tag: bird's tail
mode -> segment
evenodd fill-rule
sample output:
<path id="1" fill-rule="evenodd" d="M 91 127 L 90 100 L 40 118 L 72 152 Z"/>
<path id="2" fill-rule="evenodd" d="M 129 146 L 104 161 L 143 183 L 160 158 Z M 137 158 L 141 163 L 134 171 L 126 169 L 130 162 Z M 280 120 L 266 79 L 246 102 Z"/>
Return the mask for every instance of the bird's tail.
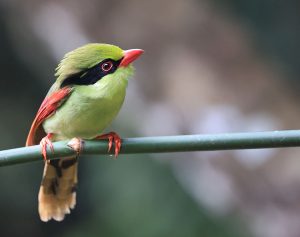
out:
<path id="1" fill-rule="evenodd" d="M 52 218 L 57 221 L 61 221 L 64 219 L 65 215 L 70 213 L 70 209 L 74 209 L 76 202 L 76 196 L 77 174 L 77 158 L 73 157 L 47 161 L 45 164 L 43 177 L 38 197 L 39 203 L 39 214 L 42 221 L 46 222 L 52 219 Z"/>

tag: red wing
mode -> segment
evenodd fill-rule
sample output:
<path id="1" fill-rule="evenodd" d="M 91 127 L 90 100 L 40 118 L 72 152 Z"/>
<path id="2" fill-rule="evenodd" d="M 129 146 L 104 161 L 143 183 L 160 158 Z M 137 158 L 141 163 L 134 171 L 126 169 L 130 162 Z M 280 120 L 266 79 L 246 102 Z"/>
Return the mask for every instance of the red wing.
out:
<path id="1" fill-rule="evenodd" d="M 73 88 L 65 87 L 53 93 L 49 96 L 45 98 L 41 105 L 33 122 L 27 138 L 26 145 L 27 146 L 35 145 L 39 143 L 40 141 L 46 134 L 42 126 L 41 126 L 45 119 L 53 115 L 59 106 L 62 105 L 66 98 L 71 92 Z"/>

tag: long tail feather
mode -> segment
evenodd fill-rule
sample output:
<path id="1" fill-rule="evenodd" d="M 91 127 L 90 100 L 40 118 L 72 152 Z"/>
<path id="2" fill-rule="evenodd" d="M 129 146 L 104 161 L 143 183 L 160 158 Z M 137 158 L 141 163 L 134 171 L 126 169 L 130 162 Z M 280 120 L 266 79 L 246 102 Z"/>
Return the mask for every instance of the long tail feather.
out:
<path id="1" fill-rule="evenodd" d="M 52 219 L 52 218 L 57 221 L 61 221 L 64 219 L 65 215 L 70 213 L 70 209 L 74 209 L 76 202 L 76 197 L 77 175 L 77 158 L 71 157 L 56 160 L 52 160 L 45 163 L 44 172 L 42 182 L 40 188 L 38 199 L 39 199 L 39 211 L 40 217 L 42 221 L 46 222 Z"/>

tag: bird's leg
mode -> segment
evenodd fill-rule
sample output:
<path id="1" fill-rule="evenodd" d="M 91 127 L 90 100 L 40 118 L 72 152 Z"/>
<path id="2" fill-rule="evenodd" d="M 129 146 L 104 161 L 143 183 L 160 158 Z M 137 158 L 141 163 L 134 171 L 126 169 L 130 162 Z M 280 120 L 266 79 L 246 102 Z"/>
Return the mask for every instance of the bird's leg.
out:
<path id="1" fill-rule="evenodd" d="M 52 145 L 51 138 L 54 136 L 52 135 L 54 134 L 50 133 L 48 134 L 43 138 L 42 139 L 40 142 L 41 150 L 41 152 L 43 156 L 44 161 L 47 161 L 47 146 L 49 146 L 52 152 L 54 152 L 53 143 Z"/>
<path id="2" fill-rule="evenodd" d="M 111 133 L 107 133 L 96 137 L 95 139 L 108 139 L 108 153 L 111 150 L 113 142 L 114 142 L 114 147 L 115 147 L 114 151 L 115 153 L 115 157 L 117 157 L 121 148 L 121 140 L 120 136 L 117 133 L 113 132 L 109 132 Z"/>
<path id="3" fill-rule="evenodd" d="M 68 142 L 67 146 L 68 146 L 74 150 L 77 154 L 77 157 L 83 149 L 83 142 L 81 138 L 75 137 L 73 138 Z"/>

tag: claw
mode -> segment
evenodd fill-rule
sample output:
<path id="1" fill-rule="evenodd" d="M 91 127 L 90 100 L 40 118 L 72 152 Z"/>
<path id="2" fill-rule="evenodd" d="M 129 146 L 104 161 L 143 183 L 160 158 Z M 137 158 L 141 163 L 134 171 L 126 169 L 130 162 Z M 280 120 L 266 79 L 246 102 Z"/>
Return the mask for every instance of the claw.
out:
<path id="1" fill-rule="evenodd" d="M 83 142 L 81 138 L 75 137 L 73 138 L 69 141 L 67 145 L 74 150 L 77 154 L 77 156 L 79 155 L 83 148 Z"/>
<path id="2" fill-rule="evenodd" d="M 121 140 L 120 136 L 117 133 L 113 132 L 109 132 L 111 133 L 104 134 L 96 137 L 96 139 L 108 139 L 108 152 L 110 152 L 113 144 L 114 142 L 114 144 L 115 150 L 114 148 L 115 157 L 117 158 L 118 155 L 121 148 Z"/>
<path id="3" fill-rule="evenodd" d="M 54 152 L 53 143 L 52 145 L 51 138 L 54 136 L 52 135 L 54 134 L 50 133 L 48 134 L 40 141 L 41 151 L 41 152 L 43 156 L 44 161 L 45 161 L 49 160 L 47 158 L 47 147 L 49 146 L 51 151 Z"/>

